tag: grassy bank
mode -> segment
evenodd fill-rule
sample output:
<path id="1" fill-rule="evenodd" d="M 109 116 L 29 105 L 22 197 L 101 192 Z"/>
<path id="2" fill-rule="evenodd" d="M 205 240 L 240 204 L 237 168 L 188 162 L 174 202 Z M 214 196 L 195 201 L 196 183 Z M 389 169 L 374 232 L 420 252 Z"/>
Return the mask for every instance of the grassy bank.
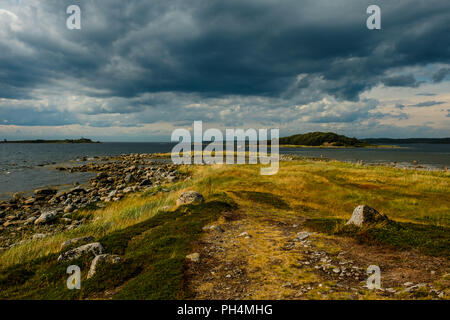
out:
<path id="1" fill-rule="evenodd" d="M 111 297 L 122 299 L 166 299 L 183 298 L 190 294 L 183 289 L 184 256 L 190 253 L 191 247 L 201 236 L 201 230 L 204 225 L 217 219 L 225 212 L 238 211 L 250 217 L 305 217 L 309 228 L 335 237 L 352 237 L 367 243 L 378 243 L 400 249 L 415 249 L 426 255 L 448 257 L 450 245 L 450 202 L 448 195 L 450 188 L 450 174 L 446 172 L 426 172 L 374 166 L 369 167 L 339 162 L 305 161 L 282 162 L 278 174 L 274 176 L 260 176 L 259 166 L 243 165 L 221 165 L 189 167 L 184 169 L 193 175 L 191 179 L 154 190 L 145 194 L 137 194 L 101 209 L 82 212 L 89 219 L 88 223 L 74 230 L 19 245 L 0 254 L 0 298 L 32 298 L 73 299 L 103 297 L 108 291 Z M 93 236 L 104 245 L 107 253 L 120 254 L 124 259 L 124 263 L 102 270 L 92 279 L 84 280 L 89 266 L 89 260 L 81 260 L 65 264 L 56 263 L 56 259 L 60 252 L 60 245 L 64 240 L 87 235 Z M 367 204 L 388 215 L 396 224 L 361 231 L 346 229 L 343 224 L 350 216 L 354 208 L 360 204 Z M 191 189 L 201 192 L 207 200 L 203 205 L 175 208 L 175 200 L 182 191 Z M 65 290 L 66 268 L 69 264 L 78 264 L 82 270 L 83 279 L 82 290 Z"/>

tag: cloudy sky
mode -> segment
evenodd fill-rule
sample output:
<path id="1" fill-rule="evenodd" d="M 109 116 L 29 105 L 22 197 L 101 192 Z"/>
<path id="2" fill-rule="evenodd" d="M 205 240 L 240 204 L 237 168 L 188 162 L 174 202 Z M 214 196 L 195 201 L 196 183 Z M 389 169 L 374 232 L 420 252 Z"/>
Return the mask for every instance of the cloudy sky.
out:
<path id="1" fill-rule="evenodd" d="M 105 141 L 168 141 L 173 128 L 191 127 L 194 120 L 203 120 L 205 127 L 227 128 L 280 128 L 281 135 L 314 131 L 333 131 L 355 137 L 450 137 L 450 1 L 442 0 L 197 0 L 0 0 L 0 138 L 17 139 L 88 137 Z M 367 8 L 371 3 L 381 6 L 382 30 L 368 30 L 366 26 Z M 66 8 L 75 4 L 81 8 L 81 30 L 68 30 Z"/>

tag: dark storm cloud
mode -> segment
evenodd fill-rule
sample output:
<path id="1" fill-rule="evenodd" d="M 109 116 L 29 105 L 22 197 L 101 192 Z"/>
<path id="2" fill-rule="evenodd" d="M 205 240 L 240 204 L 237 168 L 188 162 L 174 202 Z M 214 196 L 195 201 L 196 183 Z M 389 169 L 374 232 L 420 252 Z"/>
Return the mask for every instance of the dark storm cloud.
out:
<path id="1" fill-rule="evenodd" d="M 411 105 L 411 107 L 429 107 L 431 106 L 444 104 L 446 102 L 440 101 L 424 101 L 426 102 L 422 102 L 414 105 Z"/>
<path id="2" fill-rule="evenodd" d="M 434 74 L 433 74 L 432 78 L 433 82 L 438 83 L 442 82 L 445 78 L 446 76 L 450 74 L 450 68 L 441 68 Z"/>
<path id="3" fill-rule="evenodd" d="M 390 77 L 383 79 L 382 81 L 385 86 L 394 87 L 411 87 L 415 88 L 419 86 L 420 84 L 411 73 L 408 75 L 402 75 Z"/>
<path id="4" fill-rule="evenodd" d="M 17 99 L 30 99 L 60 92 L 103 100 L 86 103 L 77 112 L 84 116 L 70 115 L 62 111 L 37 110 L 28 114 L 25 108 L 12 115 L 3 109 L 2 117 L 15 124 L 70 124 L 100 114 L 106 117 L 91 121 L 91 125 L 106 126 L 109 121 L 125 121 L 123 125 L 175 120 L 218 119 L 214 114 L 241 102 L 243 107 L 233 113 L 253 110 L 248 115 L 262 121 L 269 116 L 285 121 L 281 112 L 271 114 L 269 110 L 320 101 L 327 94 L 339 101 L 359 102 L 361 93 L 379 84 L 395 87 L 417 87 L 425 81 L 411 73 L 399 72 L 404 67 L 422 67 L 434 63 L 442 65 L 450 64 L 450 4 L 449 0 L 412 1 L 376 1 L 382 9 L 382 30 L 369 31 L 366 27 L 366 8 L 375 1 L 359 0 L 245 0 L 152 0 L 123 1 L 119 0 L 31 0 L 18 6 L 9 1 L 5 8 L 19 17 L 2 15 L 0 21 L 0 98 Z M 372 112 L 376 105 L 370 103 L 370 108 L 339 110 L 340 114 L 330 109 L 309 118 L 313 122 L 350 122 L 372 117 L 381 118 L 383 114 Z M 82 30 L 67 30 L 65 9 L 72 4 L 80 5 L 82 12 Z M 444 82 L 449 69 L 441 68 L 431 76 L 429 81 Z M 185 108 L 201 101 L 209 101 L 209 105 L 197 108 Z M 114 118 L 114 114 L 130 115 L 130 120 Z M 48 119 L 42 119 L 47 111 Z"/>
<path id="5" fill-rule="evenodd" d="M 415 95 L 419 96 L 435 96 L 438 94 L 432 93 L 419 93 Z"/>

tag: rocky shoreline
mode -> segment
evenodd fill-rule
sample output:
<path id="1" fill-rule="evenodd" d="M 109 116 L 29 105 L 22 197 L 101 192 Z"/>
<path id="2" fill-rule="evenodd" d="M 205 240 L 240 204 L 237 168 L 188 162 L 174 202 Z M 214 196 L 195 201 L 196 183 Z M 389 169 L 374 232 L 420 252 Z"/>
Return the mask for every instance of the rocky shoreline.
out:
<path id="1" fill-rule="evenodd" d="M 77 213 L 83 209 L 92 209 L 104 207 L 105 203 L 118 201 L 128 194 L 148 190 L 166 183 L 174 182 L 186 177 L 178 172 L 178 166 L 171 163 L 162 161 L 157 154 L 131 154 L 111 157 L 96 157 L 92 162 L 74 167 L 57 167 L 56 170 L 71 172 L 96 172 L 97 176 L 91 179 L 87 185 L 78 185 L 68 190 L 60 190 L 52 187 L 35 190 L 33 196 L 25 197 L 20 193 L 15 193 L 11 199 L 4 201 L 0 201 L 0 252 L 30 239 L 42 238 L 55 233 L 76 228 L 83 224 L 87 219 Z"/>

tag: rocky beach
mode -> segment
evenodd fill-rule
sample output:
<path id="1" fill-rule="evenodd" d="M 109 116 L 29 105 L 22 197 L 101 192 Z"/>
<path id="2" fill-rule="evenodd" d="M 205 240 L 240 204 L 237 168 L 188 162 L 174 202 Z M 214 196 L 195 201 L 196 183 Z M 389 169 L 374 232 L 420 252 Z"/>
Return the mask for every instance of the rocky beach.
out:
<path id="1" fill-rule="evenodd" d="M 0 202 L 0 252 L 30 240 L 41 238 L 66 230 L 70 230 L 78 227 L 86 221 L 86 217 L 79 217 L 78 212 L 84 209 L 88 210 L 104 207 L 107 203 L 118 201 L 130 193 L 150 190 L 165 183 L 174 182 L 185 177 L 177 171 L 177 166 L 161 159 L 156 154 L 129 154 L 118 156 L 107 156 L 90 158 L 86 157 L 81 160 L 89 162 L 79 166 L 58 166 L 55 170 L 71 172 L 93 172 L 98 174 L 85 185 L 76 185 L 70 188 L 46 187 L 35 190 L 32 196 L 24 197 L 22 193 L 15 193 L 11 199 Z"/>

